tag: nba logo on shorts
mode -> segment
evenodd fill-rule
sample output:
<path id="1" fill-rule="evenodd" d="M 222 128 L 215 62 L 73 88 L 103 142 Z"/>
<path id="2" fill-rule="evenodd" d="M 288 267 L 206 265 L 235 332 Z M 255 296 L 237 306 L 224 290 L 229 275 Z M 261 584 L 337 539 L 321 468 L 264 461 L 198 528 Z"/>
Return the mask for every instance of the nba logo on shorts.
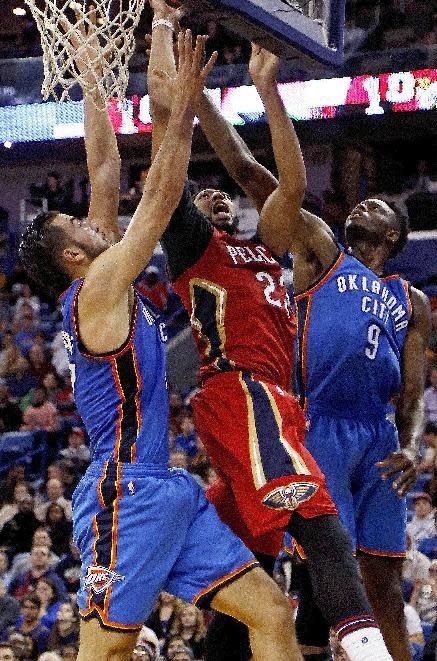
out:
<path id="1" fill-rule="evenodd" d="M 292 511 L 298 508 L 300 504 L 310 499 L 317 491 L 319 487 L 317 484 L 308 482 L 296 482 L 285 486 L 281 486 L 276 488 L 267 494 L 263 499 L 263 504 L 274 509 L 286 509 Z"/>
<path id="2" fill-rule="evenodd" d="M 117 581 L 122 581 L 126 578 L 109 569 L 99 566 L 89 566 L 84 580 L 85 588 L 92 590 L 96 594 L 102 593 L 113 583 Z"/>

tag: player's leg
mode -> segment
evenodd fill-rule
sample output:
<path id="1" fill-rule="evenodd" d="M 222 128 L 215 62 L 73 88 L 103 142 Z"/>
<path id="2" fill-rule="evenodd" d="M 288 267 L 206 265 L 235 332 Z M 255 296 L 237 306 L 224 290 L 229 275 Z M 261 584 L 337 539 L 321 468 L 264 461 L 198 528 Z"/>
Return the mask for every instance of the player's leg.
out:
<path id="1" fill-rule="evenodd" d="M 165 469 L 148 471 L 140 466 L 107 462 L 103 464 L 92 464 L 73 495 L 74 539 L 80 550 L 83 576 L 77 598 L 78 608 L 82 618 L 79 657 L 80 661 L 128 660 L 140 630 L 151 611 L 158 595 L 179 554 L 192 517 L 189 510 L 193 507 L 192 491 L 186 486 L 186 478 L 181 478 Z"/>
<path id="2" fill-rule="evenodd" d="M 80 644 L 77 661 L 128 661 L 134 648 L 139 632 L 124 632 L 110 631 L 102 629 L 97 619 L 94 618 L 87 621 L 81 621 L 80 628 Z"/>
<path id="3" fill-rule="evenodd" d="M 378 621 L 389 651 L 396 660 L 406 661 L 411 658 L 410 646 L 406 627 L 402 594 L 402 565 L 406 547 L 406 505 L 393 488 L 390 480 L 383 481 L 375 464 L 386 457 L 389 453 L 398 450 L 397 431 L 392 423 L 385 419 L 373 425 L 373 443 L 369 445 L 360 465 L 360 473 L 356 479 L 357 488 L 354 498 L 357 523 L 357 537 L 358 557 L 365 586 L 369 599 Z"/>
<path id="4" fill-rule="evenodd" d="M 206 492 L 208 500 L 214 504 L 221 520 L 231 527 L 249 549 L 253 551 L 261 567 L 266 571 L 269 576 L 273 575 L 274 563 L 282 544 L 282 535 L 279 531 L 259 538 L 252 537 L 240 515 L 237 504 L 233 496 L 231 488 L 221 476 L 216 481 Z M 217 611 L 209 625 L 205 644 L 208 661 L 247 661 L 251 658 L 251 654 L 248 631 L 247 627 L 233 617 Z"/>
<path id="5" fill-rule="evenodd" d="M 248 627 L 254 661 L 264 661 L 269 658 L 278 661 L 298 660 L 302 658 L 295 636 L 291 606 L 270 577 L 260 568 L 255 568 L 220 590 L 215 596 L 211 603 L 214 608 L 230 615 L 242 622 Z"/>
<path id="6" fill-rule="evenodd" d="M 377 658 L 381 661 L 391 659 L 387 651 L 377 624 L 374 618 L 358 573 L 357 563 L 352 554 L 352 548 L 350 540 L 338 517 L 334 515 L 325 515 L 307 519 L 295 512 L 292 517 L 288 530 L 302 547 L 306 555 L 313 589 L 316 602 L 329 625 L 335 630 L 343 647 L 352 661 Z"/>
<path id="7" fill-rule="evenodd" d="M 412 657 L 404 615 L 404 606 L 402 594 L 402 582 L 401 578 L 403 559 L 373 556 L 363 553 L 359 553 L 359 561 L 365 588 L 387 646 L 391 654 L 396 661 L 410 661 Z"/>
<path id="8" fill-rule="evenodd" d="M 206 501 L 205 496 L 197 484 L 191 479 L 193 492 L 196 496 L 195 512 L 182 549 L 163 589 L 203 608 L 211 607 L 239 620 L 248 626 L 254 661 L 274 660 L 279 661 L 289 661 L 302 658 L 295 637 L 291 607 L 288 601 L 271 578 L 261 569 L 253 555 L 236 535 L 220 520 L 214 507 Z"/>
<path id="9" fill-rule="evenodd" d="M 248 628 L 241 622 L 233 617 L 222 612 L 216 611 L 207 629 L 205 648 L 208 661 L 248 661 L 252 655 L 250 647 Z M 273 571 L 275 560 L 272 556 L 261 553 L 255 553 L 255 556 L 263 569 L 269 576 L 273 576 Z"/>
<path id="10" fill-rule="evenodd" d="M 296 551 L 293 557 L 292 564 L 292 589 L 299 593 L 299 603 L 295 622 L 297 638 L 299 642 L 301 650 L 306 660 L 311 661 L 323 661 L 330 658 L 329 639 L 329 626 L 315 601 L 313 590 L 306 560 L 302 560 Z"/>

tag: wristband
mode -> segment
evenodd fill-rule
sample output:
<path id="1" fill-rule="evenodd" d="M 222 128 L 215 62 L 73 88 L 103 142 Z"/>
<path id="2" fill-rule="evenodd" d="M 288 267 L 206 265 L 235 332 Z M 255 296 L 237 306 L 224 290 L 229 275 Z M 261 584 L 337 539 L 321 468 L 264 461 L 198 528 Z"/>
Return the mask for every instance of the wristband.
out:
<path id="1" fill-rule="evenodd" d="M 173 32 L 175 31 L 174 26 L 172 22 L 166 19 L 160 18 L 161 19 L 154 20 L 152 23 L 152 31 L 157 27 L 161 26 L 165 27 L 169 29 Z"/>

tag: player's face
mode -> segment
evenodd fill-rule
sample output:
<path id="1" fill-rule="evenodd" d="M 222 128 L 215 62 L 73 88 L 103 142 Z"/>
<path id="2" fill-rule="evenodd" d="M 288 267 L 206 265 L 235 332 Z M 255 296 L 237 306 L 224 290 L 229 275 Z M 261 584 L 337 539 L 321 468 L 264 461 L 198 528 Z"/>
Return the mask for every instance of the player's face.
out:
<path id="1" fill-rule="evenodd" d="M 208 217 L 214 225 L 218 227 L 229 226 L 233 224 L 235 219 L 235 207 L 229 195 L 225 192 L 213 189 L 204 189 L 195 197 L 194 202 L 198 209 Z"/>
<path id="2" fill-rule="evenodd" d="M 63 228 L 67 234 L 72 244 L 81 248 L 88 258 L 94 259 L 111 246 L 111 242 L 100 232 L 98 227 L 87 219 L 81 219 L 64 214 L 60 214 L 52 221 L 53 224 Z"/>
<path id="3" fill-rule="evenodd" d="M 399 232 L 395 214 L 388 204 L 381 200 L 377 199 L 367 199 L 356 206 L 352 211 L 346 220 L 345 227 L 346 243 L 352 250 L 358 249 L 362 252 L 370 247 L 375 247 L 381 244 L 388 239 L 396 240 L 399 236 Z M 394 232 L 398 236 L 393 236 Z"/>

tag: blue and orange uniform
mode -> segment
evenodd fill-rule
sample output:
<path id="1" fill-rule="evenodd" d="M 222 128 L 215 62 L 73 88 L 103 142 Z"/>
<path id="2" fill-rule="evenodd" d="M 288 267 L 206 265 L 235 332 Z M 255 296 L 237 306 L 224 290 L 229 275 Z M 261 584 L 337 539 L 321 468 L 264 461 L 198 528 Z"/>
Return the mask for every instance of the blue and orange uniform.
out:
<path id="1" fill-rule="evenodd" d="M 400 391 L 402 350 L 412 313 L 408 283 L 397 275 L 380 277 L 351 255 L 340 251 L 334 263 L 317 283 L 308 290 L 295 296 L 298 312 L 299 352 L 298 380 L 303 397 L 308 429 L 305 444 L 325 474 L 329 490 L 356 548 L 370 554 L 403 557 L 405 550 L 405 503 L 391 486 L 390 480 L 383 481 L 375 464 L 399 449 L 397 429 L 388 415 L 388 406 Z"/>
<path id="2" fill-rule="evenodd" d="M 217 229 L 195 206 L 186 185 L 181 201 L 162 238 L 174 287 L 189 314 L 201 361 L 201 389 L 192 400 L 194 419 L 197 431 L 209 454 L 219 478 L 207 494 L 222 517 L 252 550 L 277 556 L 285 527 L 296 509 L 305 517 L 336 513 L 321 472 L 304 446 L 304 416 L 297 400 L 288 393 L 292 372 L 292 348 L 296 333 L 296 323 L 282 279 L 280 265 L 260 239 L 243 240 Z"/>
<path id="3" fill-rule="evenodd" d="M 168 468 L 168 398 L 165 368 L 164 327 L 152 305 L 135 292 L 129 337 L 117 351 L 97 355 L 89 353 L 82 343 L 78 326 L 77 303 L 83 279 L 73 283 L 61 299 L 64 326 L 63 337 L 69 357 L 75 400 L 90 439 L 91 464 L 73 495 L 74 540 L 81 552 L 82 576 L 77 600 L 82 618 L 97 617 L 103 626 L 118 629 L 133 630 L 141 628 L 154 605 L 160 591 L 165 590 L 201 606 L 207 605 L 219 589 L 256 565 L 255 559 L 238 538 L 223 524 L 197 484 L 186 471 Z"/>

